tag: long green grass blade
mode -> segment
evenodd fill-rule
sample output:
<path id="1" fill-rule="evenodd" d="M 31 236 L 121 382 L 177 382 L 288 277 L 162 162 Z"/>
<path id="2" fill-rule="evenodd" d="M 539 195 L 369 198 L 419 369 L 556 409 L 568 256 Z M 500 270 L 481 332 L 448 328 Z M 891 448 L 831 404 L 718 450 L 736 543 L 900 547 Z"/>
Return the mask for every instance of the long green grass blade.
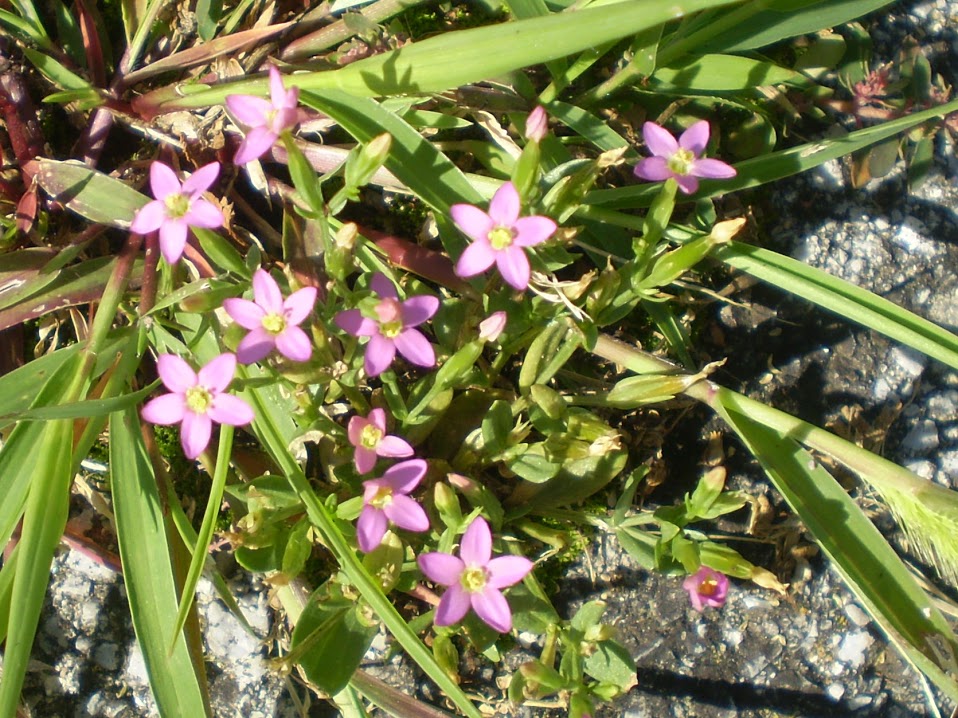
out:
<path id="1" fill-rule="evenodd" d="M 812 302 L 847 319 L 861 324 L 920 351 L 954 368 L 958 368 L 958 336 L 918 316 L 887 300 L 837 277 L 793 259 L 771 251 L 733 241 L 713 252 L 714 257 L 735 268 Z"/>
<path id="2" fill-rule="evenodd" d="M 802 520 L 849 585 L 884 631 L 915 664 L 952 700 L 958 700 L 958 683 L 947 673 L 955 669 L 958 644 L 948 623 L 916 582 L 894 551 L 841 486 L 796 441 L 754 421 L 737 407 L 733 392 L 719 389 L 713 405 L 757 458 L 775 486 Z"/>
<path id="3" fill-rule="evenodd" d="M 139 428 L 139 420 L 134 409 L 111 415 L 110 421 L 110 447 L 111 485 L 123 573 L 135 631 L 143 654 L 153 693 L 161 715 L 169 718 L 210 716 L 205 686 L 191 660 L 189 651 L 181 633 L 177 634 L 172 654 L 168 650 L 174 636 L 173 627 L 177 611 L 177 596 L 163 504 Z"/>

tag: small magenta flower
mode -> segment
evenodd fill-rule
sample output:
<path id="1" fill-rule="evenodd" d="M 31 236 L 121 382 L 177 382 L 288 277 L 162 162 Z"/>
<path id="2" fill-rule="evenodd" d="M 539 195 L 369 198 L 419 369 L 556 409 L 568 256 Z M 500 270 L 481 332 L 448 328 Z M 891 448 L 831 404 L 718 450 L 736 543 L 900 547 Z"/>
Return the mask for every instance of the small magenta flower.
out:
<path id="1" fill-rule="evenodd" d="M 160 355 L 157 360 L 157 371 L 164 385 L 171 393 L 152 399 L 141 410 L 142 419 L 154 424 L 167 425 L 181 422 L 181 445 L 187 458 L 194 459 L 206 449 L 211 436 L 212 422 L 235 426 L 246 425 L 254 419 L 253 410 L 241 399 L 224 392 L 235 374 L 236 358 L 232 353 L 224 353 L 214 358 L 197 373 L 180 357 L 169 354 Z"/>
<path id="2" fill-rule="evenodd" d="M 217 205 L 201 197 L 219 177 L 220 163 L 214 162 L 200 168 L 181 184 L 170 167 L 158 161 L 153 161 L 150 171 L 150 186 L 155 199 L 141 208 L 133 219 L 130 229 L 140 235 L 158 230 L 161 254 L 169 264 L 175 263 L 182 256 L 187 240 L 190 226 L 214 230 L 224 224 L 223 213 Z"/>
<path id="3" fill-rule="evenodd" d="M 419 484 L 427 470 L 427 463 L 420 458 L 396 464 L 386 471 L 382 477 L 364 482 L 363 508 L 357 523 L 357 538 L 360 549 L 366 553 L 373 551 L 380 545 L 390 522 L 408 531 L 421 532 L 428 530 L 429 521 L 422 507 L 407 495 Z"/>
<path id="4" fill-rule="evenodd" d="M 500 590 L 520 582 L 531 570 L 534 564 L 528 559 L 518 556 L 503 556 L 492 558 L 492 540 L 488 523 L 481 517 L 476 517 L 462 536 L 459 557 L 439 552 L 428 553 L 418 556 L 418 564 L 424 575 L 433 582 L 450 587 L 442 596 L 435 615 L 435 624 L 439 626 L 451 625 L 461 620 L 471 607 L 482 620 L 495 630 L 505 634 L 512 629 L 512 611 Z"/>
<path id="5" fill-rule="evenodd" d="M 250 127 L 234 158 L 234 162 L 240 166 L 258 158 L 269 151 L 283 133 L 297 124 L 299 88 L 293 87 L 287 90 L 284 86 L 282 75 L 274 65 L 269 67 L 270 100 L 250 95 L 230 95 L 226 97 L 226 105 L 238 120 Z"/>
<path id="6" fill-rule="evenodd" d="M 644 158 L 636 165 L 634 172 L 637 177 L 651 181 L 662 181 L 673 177 L 684 194 L 692 194 L 698 189 L 699 183 L 698 178 L 726 179 L 736 176 L 736 170 L 726 163 L 716 159 L 701 158 L 709 139 L 710 132 L 709 123 L 705 120 L 700 120 L 684 131 L 677 140 L 666 130 L 653 122 L 645 122 L 643 126 L 643 136 L 646 146 L 654 157 Z"/>
<path id="7" fill-rule="evenodd" d="M 307 362 L 312 356 L 312 346 L 306 333 L 298 326 L 308 317 L 316 301 L 317 291 L 315 287 L 305 287 L 291 294 L 284 300 L 276 282 L 264 269 L 258 269 L 254 274 L 252 282 L 254 301 L 238 298 L 224 299 L 223 307 L 233 320 L 249 331 L 237 347 L 237 357 L 241 363 L 248 364 L 263 360 L 274 348 L 291 361 Z"/>
<path id="8" fill-rule="evenodd" d="M 339 312 L 334 319 L 336 325 L 350 334 L 361 337 L 370 336 L 364 359 L 364 366 L 367 376 L 376 377 L 390 367 L 397 351 L 414 364 L 425 367 L 432 367 L 436 363 L 434 349 L 424 335 L 414 328 L 431 318 L 438 311 L 439 301 L 436 297 L 425 295 L 414 296 L 400 303 L 395 287 L 385 275 L 376 272 L 370 283 L 371 288 L 381 299 L 373 308 L 376 319 L 363 316 L 361 310 L 355 309 Z"/>
<path id="9" fill-rule="evenodd" d="M 488 341 L 495 342 L 504 330 L 507 323 L 507 314 L 503 311 L 496 311 L 479 323 L 479 338 L 484 341 Z"/>
<path id="10" fill-rule="evenodd" d="M 355 416 L 350 419 L 347 429 L 349 442 L 355 447 L 354 460 L 357 471 L 361 474 L 369 472 L 374 466 L 378 456 L 393 458 L 413 456 L 414 450 L 406 441 L 399 437 L 386 434 L 386 415 L 384 409 L 376 408 L 371 410 L 366 418 Z"/>
<path id="11" fill-rule="evenodd" d="M 495 263 L 507 284 L 520 291 L 527 289 L 530 275 L 530 264 L 522 248 L 536 245 L 548 239 L 556 231 L 557 225 L 552 219 L 542 216 L 519 217 L 521 207 L 519 194 L 512 182 L 506 182 L 497 191 L 490 203 L 488 213 L 473 205 L 455 204 L 450 209 L 450 213 L 457 227 L 473 241 L 460 257 L 454 270 L 458 276 L 467 278 L 483 272 Z"/>
<path id="12" fill-rule="evenodd" d="M 689 594 L 693 608 L 698 612 L 702 612 L 706 606 L 720 608 L 725 604 L 729 584 L 729 580 L 725 575 L 706 566 L 702 566 L 696 573 L 688 576 L 683 582 L 683 587 Z"/>

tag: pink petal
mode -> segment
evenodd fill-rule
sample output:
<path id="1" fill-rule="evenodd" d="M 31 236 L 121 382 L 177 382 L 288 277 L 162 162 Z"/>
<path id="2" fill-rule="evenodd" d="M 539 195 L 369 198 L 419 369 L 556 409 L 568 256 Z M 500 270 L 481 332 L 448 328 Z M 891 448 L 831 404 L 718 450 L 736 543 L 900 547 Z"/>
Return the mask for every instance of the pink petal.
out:
<path id="1" fill-rule="evenodd" d="M 384 433 L 386 432 L 386 417 L 385 410 L 381 408 L 373 408 L 366 417 L 368 422 L 375 426 L 380 431 Z"/>
<path id="2" fill-rule="evenodd" d="M 277 345 L 276 338 L 261 326 L 252 330 L 242 339 L 237 347 L 236 355 L 239 362 L 243 364 L 251 364 L 260 361 L 270 354 Z"/>
<path id="3" fill-rule="evenodd" d="M 377 455 L 375 451 L 358 446 L 356 446 L 354 454 L 354 464 L 358 473 L 363 474 L 367 473 L 373 469 L 377 460 Z"/>
<path id="4" fill-rule="evenodd" d="M 207 388 L 214 394 L 222 393 L 232 380 L 236 369 L 236 355 L 227 352 L 219 355 L 208 362 L 198 373 L 198 384 Z"/>
<path id="5" fill-rule="evenodd" d="M 413 447 L 404 440 L 399 437 L 391 435 L 387 435 L 382 438 L 376 448 L 375 453 L 380 456 L 390 458 L 400 458 L 414 455 Z"/>
<path id="6" fill-rule="evenodd" d="M 530 267 L 528 259 L 521 247 L 511 246 L 498 253 L 496 263 L 501 275 L 507 284 L 520 291 L 524 291 L 528 286 L 530 275 Z"/>
<path id="7" fill-rule="evenodd" d="M 394 341 L 377 334 L 371 337 L 366 349 L 364 360 L 364 366 L 366 373 L 369 377 L 375 377 L 389 368 L 395 357 L 396 347 Z"/>
<path id="8" fill-rule="evenodd" d="M 166 388 L 177 394 L 183 394 L 189 389 L 197 385 L 198 381 L 197 375 L 186 361 L 174 354 L 163 354 L 158 357 L 156 364 L 158 374 Z"/>
<path id="9" fill-rule="evenodd" d="M 703 153 L 709 140 L 710 130 L 708 121 L 704 120 L 700 120 L 684 131 L 679 138 L 678 143 L 681 148 L 689 150 L 697 157 Z"/>
<path id="10" fill-rule="evenodd" d="M 439 307 L 439 299 L 430 295 L 418 295 L 410 298 L 401 304 L 401 316 L 404 327 L 414 327 L 430 319 L 437 311 Z"/>
<path id="11" fill-rule="evenodd" d="M 457 226 L 463 233 L 475 242 L 488 242 L 488 235 L 495 225 L 492 219 L 487 213 L 475 206 L 466 204 L 455 204 L 450 207 L 450 215 Z"/>
<path id="12" fill-rule="evenodd" d="M 550 238 L 556 231 L 557 225 L 552 219 L 542 216 L 531 216 L 518 219 L 514 226 L 516 234 L 512 242 L 513 246 L 527 247 L 536 245 Z"/>
<path id="13" fill-rule="evenodd" d="M 376 294 L 382 298 L 387 298 L 398 299 L 398 294 L 396 288 L 392 281 L 382 273 L 376 272 L 371 279 L 370 283 L 370 287 Z"/>
<path id="14" fill-rule="evenodd" d="M 296 107 L 298 99 L 298 91 L 288 103 L 290 107 L 277 110 L 273 117 L 270 127 L 271 130 L 278 135 L 291 128 L 297 124 L 299 117 L 299 113 Z"/>
<path id="15" fill-rule="evenodd" d="M 220 172 L 220 164 L 217 162 L 212 162 L 198 169 L 187 179 L 182 183 L 182 192 L 193 196 L 201 194 L 207 191 L 216 181 Z"/>
<path id="16" fill-rule="evenodd" d="M 227 424 L 233 426 L 242 426 L 251 423 L 255 417 L 253 410 L 245 401 L 233 395 L 224 393 L 216 395 L 207 415 L 214 421 L 221 424 Z"/>
<path id="17" fill-rule="evenodd" d="M 270 97 L 273 108 L 280 108 L 285 105 L 286 97 L 286 90 L 283 83 L 282 75 L 279 70 L 274 64 L 269 67 L 269 77 Z"/>
<path id="18" fill-rule="evenodd" d="M 427 368 L 435 366 L 436 362 L 434 349 L 425 336 L 415 329 L 406 329 L 393 340 L 394 347 L 411 363 Z"/>
<path id="19" fill-rule="evenodd" d="M 283 304 L 283 298 L 277 283 L 264 269 L 257 269 L 253 277 L 252 282 L 254 298 L 255 302 L 268 314 L 282 314 L 284 309 Z"/>
<path id="20" fill-rule="evenodd" d="M 692 194 L 697 191 L 699 184 L 699 180 L 691 175 L 676 175 L 675 179 L 678 184 L 680 191 L 687 195 Z"/>
<path id="21" fill-rule="evenodd" d="M 262 329 L 262 320 L 266 314 L 262 308 L 254 302 L 240 298 L 229 298 L 224 300 L 223 307 L 229 316 L 238 324 L 245 329 L 249 330 Z"/>
<path id="22" fill-rule="evenodd" d="M 679 146 L 673 135 L 657 124 L 650 122 L 645 122 L 642 130 L 643 134 L 643 138 L 648 149 L 654 156 L 663 157 L 669 157 L 676 152 Z"/>
<path id="23" fill-rule="evenodd" d="M 151 190 L 154 196 L 158 200 L 165 200 L 169 195 L 181 192 L 181 184 L 173 170 L 165 164 L 158 161 L 154 161 L 151 166 L 150 173 L 150 180 Z"/>
<path id="24" fill-rule="evenodd" d="M 367 425 L 376 423 L 359 416 L 354 416 L 350 418 L 347 427 L 347 434 L 349 442 L 354 446 L 360 446 L 361 444 L 363 430 Z M 369 418 L 372 419 L 372 411 Z"/>
<path id="25" fill-rule="evenodd" d="M 374 550 L 380 545 L 388 527 L 386 515 L 380 510 L 368 505 L 363 508 L 357 523 L 357 540 L 360 548 L 363 552 L 368 553 Z"/>
<path id="26" fill-rule="evenodd" d="M 491 533 L 487 522 L 481 517 L 476 517 L 462 536 L 460 548 L 460 557 L 466 565 L 486 566 L 490 561 L 492 545 Z"/>
<path id="27" fill-rule="evenodd" d="M 650 181 L 663 181 L 675 175 L 668 166 L 668 161 L 666 157 L 653 157 L 640 160 L 634 169 L 634 174 L 639 178 Z"/>
<path id="28" fill-rule="evenodd" d="M 695 160 L 692 165 L 689 173 L 697 177 L 722 179 L 729 178 L 736 176 L 737 172 L 734 167 L 720 160 L 704 158 Z"/>
<path id="29" fill-rule="evenodd" d="M 460 585 L 454 584 L 444 593 L 436 610 L 434 622 L 436 626 L 445 626 L 454 624 L 461 620 L 468 613 L 471 603 L 469 594 L 464 591 Z"/>
<path id="30" fill-rule="evenodd" d="M 194 459 L 202 453 L 208 445 L 211 437 L 212 423 L 210 416 L 206 414 L 197 414 L 186 410 L 181 427 L 181 443 L 185 456 L 190 459 Z"/>
<path id="31" fill-rule="evenodd" d="M 463 561 L 457 557 L 443 552 L 434 552 L 420 555 L 417 560 L 420 570 L 431 581 L 441 585 L 450 586 L 458 584 L 465 567 Z"/>
<path id="32" fill-rule="evenodd" d="M 341 329 L 354 336 L 372 336 L 378 334 L 379 330 L 376 322 L 368 318 L 364 317 L 359 309 L 340 311 L 334 318 L 334 323 Z"/>
<path id="33" fill-rule="evenodd" d="M 489 205 L 489 216 L 495 226 L 512 228 L 519 216 L 521 207 L 519 194 L 512 181 L 503 183 L 496 192 Z"/>
<path id="34" fill-rule="evenodd" d="M 495 261 L 497 252 L 492 247 L 488 240 L 475 241 L 475 242 L 468 246 L 460 257 L 455 267 L 455 272 L 459 277 L 467 278 L 478 274 L 488 269 Z"/>
<path id="35" fill-rule="evenodd" d="M 249 95 L 228 95 L 225 101 L 230 112 L 242 123 L 252 128 L 265 125 L 269 114 L 273 109 L 271 103 L 263 98 Z"/>
<path id="36" fill-rule="evenodd" d="M 488 574 L 488 586 L 499 589 L 514 585 L 522 580 L 534 567 L 533 562 L 522 556 L 501 556 L 491 560 L 486 567 Z"/>
<path id="37" fill-rule="evenodd" d="M 471 604 L 477 615 L 488 625 L 501 633 L 508 633 L 512 628 L 512 617 L 511 610 L 504 596 L 498 590 L 488 587 L 483 592 L 471 594 Z"/>
<path id="38" fill-rule="evenodd" d="M 161 425 L 169 425 L 182 421 L 185 411 L 185 405 L 183 396 L 179 394 L 166 394 L 152 400 L 145 404 L 141 411 L 141 417 L 148 422 Z"/>
<path id="39" fill-rule="evenodd" d="M 255 127 L 248 132 L 239 149 L 234 157 L 234 163 L 238 165 L 243 165 L 260 157 L 271 149 L 278 137 L 276 134 L 269 129 L 264 127 Z"/>
<path id="40" fill-rule="evenodd" d="M 275 337 L 275 342 L 277 350 L 288 359 L 297 362 L 304 362 L 309 361 L 312 355 L 312 346 L 308 337 L 304 331 L 298 327 L 294 326 L 288 326 L 285 331 Z"/>
<path id="41" fill-rule="evenodd" d="M 224 222 L 222 211 L 219 206 L 203 198 L 198 198 L 192 202 L 188 211 L 183 217 L 183 221 L 190 226 L 208 229 L 214 229 L 223 226 Z"/>
<path id="42" fill-rule="evenodd" d="M 419 459 L 414 459 L 397 464 L 386 471 L 382 478 L 395 494 L 409 494 L 419 483 L 427 471 L 428 466 L 426 461 Z"/>
<path id="43" fill-rule="evenodd" d="M 314 287 L 305 287 L 289 295 L 283 303 L 283 314 L 285 319 L 288 324 L 297 325 L 301 324 L 310 314 L 314 308 L 317 297 L 317 289 Z"/>
<path id="44" fill-rule="evenodd" d="M 137 213 L 132 222 L 130 227 L 131 231 L 141 234 L 145 234 L 154 231 L 162 226 L 167 217 L 165 203 L 159 200 L 153 200 L 142 207 Z"/>
<path id="45" fill-rule="evenodd" d="M 430 524 L 425 512 L 418 502 L 405 495 L 394 495 L 390 504 L 383 509 L 386 517 L 396 525 L 408 531 L 421 532 L 428 531 Z"/>
<path id="46" fill-rule="evenodd" d="M 159 241 L 161 253 L 168 264 L 175 264 L 183 254 L 188 234 L 188 228 L 185 222 L 179 219 L 173 219 L 167 218 L 159 229 Z"/>

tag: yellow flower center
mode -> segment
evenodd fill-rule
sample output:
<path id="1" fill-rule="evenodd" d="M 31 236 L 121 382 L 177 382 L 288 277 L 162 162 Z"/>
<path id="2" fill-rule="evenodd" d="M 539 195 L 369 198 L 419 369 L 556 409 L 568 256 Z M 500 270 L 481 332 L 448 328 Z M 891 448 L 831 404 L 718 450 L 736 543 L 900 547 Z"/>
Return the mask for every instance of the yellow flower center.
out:
<path id="1" fill-rule="evenodd" d="M 678 175 L 683 176 L 690 174 L 691 166 L 695 159 L 695 155 L 691 150 L 680 148 L 671 155 L 667 162 L 669 170 Z"/>
<path id="2" fill-rule="evenodd" d="M 385 338 L 392 339 L 398 336 L 403 331 L 403 324 L 401 314 L 401 305 L 399 301 L 393 298 L 384 298 L 376 306 L 374 310 L 376 312 L 380 325 L 380 332 Z"/>
<path id="3" fill-rule="evenodd" d="M 279 314 L 268 314 L 263 317 L 261 322 L 264 329 L 271 334 L 275 336 L 281 334 L 286 328 L 286 322 L 284 317 Z"/>
<path id="4" fill-rule="evenodd" d="M 173 193 L 167 197 L 164 201 L 167 211 L 168 218 L 181 218 L 189 212 L 190 206 L 190 198 L 186 195 L 182 193 Z"/>
<path id="5" fill-rule="evenodd" d="M 201 386 L 195 386 L 188 389 L 185 394 L 187 408 L 194 413 L 199 414 L 205 414 L 210 408 L 213 402 L 213 396 L 209 390 Z"/>
<path id="6" fill-rule="evenodd" d="M 390 505 L 392 501 L 393 490 L 388 486 L 382 486 L 377 491 L 373 498 L 367 503 L 371 506 L 377 509 L 382 509 Z"/>
<path id="7" fill-rule="evenodd" d="M 360 436 L 360 445 L 364 448 L 371 450 L 375 449 L 377 447 L 383 436 L 383 432 L 374 425 L 372 424 L 367 424 L 362 430 Z"/>
<path id="8" fill-rule="evenodd" d="M 511 245 L 515 235 L 512 229 L 500 226 L 496 226 L 488 233 L 487 237 L 494 250 L 503 250 Z"/>
<path id="9" fill-rule="evenodd" d="M 483 566 L 468 566 L 463 572 L 460 577 L 460 583 L 463 589 L 468 593 L 479 593 L 485 588 L 488 578 L 488 572 Z"/>
<path id="10" fill-rule="evenodd" d="M 706 578 L 699 585 L 697 591 L 701 596 L 714 596 L 718 588 L 718 584 L 716 580 L 711 578 Z"/>

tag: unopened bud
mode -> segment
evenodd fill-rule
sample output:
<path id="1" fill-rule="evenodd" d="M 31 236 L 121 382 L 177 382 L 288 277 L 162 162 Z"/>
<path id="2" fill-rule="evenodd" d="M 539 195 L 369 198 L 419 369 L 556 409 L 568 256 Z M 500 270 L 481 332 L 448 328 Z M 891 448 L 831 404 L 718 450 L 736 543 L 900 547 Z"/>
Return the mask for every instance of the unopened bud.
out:
<path id="1" fill-rule="evenodd" d="M 337 231 L 334 239 L 336 247 L 350 252 L 354 247 L 355 241 L 358 235 L 358 228 L 356 224 L 352 222 L 347 222 Z"/>
<path id="2" fill-rule="evenodd" d="M 479 338 L 484 341 L 491 342 L 496 341 L 506 326 L 507 322 L 507 314 L 503 311 L 497 311 L 479 323 Z"/>
<path id="3" fill-rule="evenodd" d="M 527 117 L 525 131 L 526 136 L 529 141 L 541 142 L 547 134 L 548 128 L 548 118 L 545 109 L 541 106 L 537 106 Z"/>

